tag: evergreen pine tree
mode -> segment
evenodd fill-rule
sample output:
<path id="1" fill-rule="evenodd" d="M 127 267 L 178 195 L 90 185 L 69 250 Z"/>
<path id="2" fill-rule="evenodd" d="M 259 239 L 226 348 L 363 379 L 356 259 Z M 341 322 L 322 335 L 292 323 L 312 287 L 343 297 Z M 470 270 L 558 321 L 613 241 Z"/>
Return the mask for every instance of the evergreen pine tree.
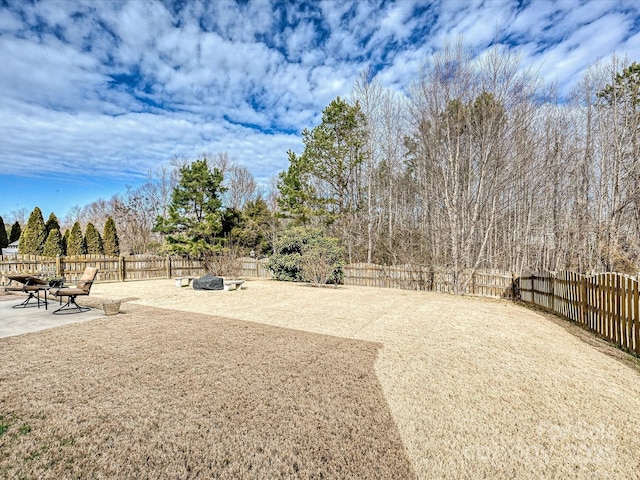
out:
<path id="1" fill-rule="evenodd" d="M 21 227 L 18 221 L 16 221 L 12 226 L 10 234 L 9 243 L 12 243 L 19 240 L 21 236 Z"/>
<path id="2" fill-rule="evenodd" d="M 44 246 L 43 251 L 43 255 L 49 257 L 55 257 L 64 253 L 63 246 L 63 240 L 59 230 L 55 228 L 50 231 Z"/>
<path id="3" fill-rule="evenodd" d="M 49 217 L 45 225 L 46 230 L 47 234 L 47 239 L 49 234 L 53 229 L 57 229 L 60 234 L 60 227 L 59 222 L 55 214 L 52 212 Z"/>
<path id="4" fill-rule="evenodd" d="M 79 222 L 75 222 L 70 232 L 67 244 L 67 255 L 70 256 L 82 255 L 87 253 L 86 245 Z"/>
<path id="5" fill-rule="evenodd" d="M 69 240 L 70 234 L 70 230 L 68 229 L 66 229 L 64 234 L 62 237 L 62 243 L 63 251 L 63 255 L 67 255 L 67 247 Z"/>
<path id="6" fill-rule="evenodd" d="M 118 235 L 116 230 L 116 226 L 115 222 L 111 216 L 109 216 L 104 226 L 103 241 L 104 253 L 108 256 L 119 256 L 120 254 L 119 240 Z"/>
<path id="7" fill-rule="evenodd" d="M 166 235 L 167 249 L 170 253 L 187 254 L 205 260 L 205 268 L 209 269 L 207 263 L 209 258 L 221 249 L 218 235 L 222 232 L 222 216 L 220 195 L 227 189 L 222 186 L 223 174 L 218 168 L 210 169 L 207 158 L 202 158 L 182 167 L 180 171 L 180 179 L 173 191 L 167 217 L 157 217 L 155 230 Z"/>
<path id="8" fill-rule="evenodd" d="M 6 230 L 4 222 L 1 216 L 0 217 L 0 248 L 6 248 L 8 245 L 9 241 Z"/>
<path id="9" fill-rule="evenodd" d="M 20 254 L 37 255 L 41 255 L 46 241 L 46 230 L 44 221 L 41 210 L 36 206 L 29 217 L 27 224 L 20 238 L 18 249 Z"/>
<path id="10" fill-rule="evenodd" d="M 85 241 L 87 249 L 87 253 L 92 254 L 100 255 L 104 255 L 103 241 L 98 231 L 92 223 L 88 223 L 86 228 L 85 235 Z"/>

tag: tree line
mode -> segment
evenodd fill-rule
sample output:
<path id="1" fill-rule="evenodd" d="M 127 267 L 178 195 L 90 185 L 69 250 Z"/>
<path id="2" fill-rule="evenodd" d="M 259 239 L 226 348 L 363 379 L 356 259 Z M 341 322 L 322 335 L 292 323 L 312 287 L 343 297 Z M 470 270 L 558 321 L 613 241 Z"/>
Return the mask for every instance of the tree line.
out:
<path id="1" fill-rule="evenodd" d="M 640 267 L 640 65 L 616 58 L 594 65 L 578 80 L 570 95 L 561 96 L 556 87 L 544 87 L 534 72 L 523 68 L 518 54 L 499 46 L 476 57 L 460 42 L 448 45 L 428 58 L 406 95 L 382 86 L 369 70 L 361 73 L 349 98 L 336 98 L 324 109 L 319 125 L 302 132 L 303 152 L 287 152 L 288 166 L 262 191 L 247 168 L 237 164 L 224 153 L 192 159 L 176 159 L 150 176 L 142 186 L 71 212 L 75 221 L 104 225 L 108 216 L 116 220 L 123 250 L 132 253 L 173 252 L 214 257 L 232 250 L 238 253 L 273 254 L 281 236 L 289 236 L 290 228 L 302 227 L 339 240 L 346 261 L 391 264 L 411 263 L 446 269 L 462 282 L 464 271 L 491 268 L 516 272 L 571 269 L 582 273 L 616 271 L 636 274 Z"/>
<path id="2" fill-rule="evenodd" d="M 479 268 L 508 270 L 514 272 L 569 269 L 581 272 L 618 271 L 636 274 L 640 264 L 640 94 L 640 65 L 613 58 L 609 63 L 595 65 L 584 74 L 568 99 L 562 99 L 554 87 L 541 88 L 539 78 L 522 67 L 518 55 L 499 46 L 476 58 L 461 43 L 449 45 L 429 58 L 407 97 L 382 87 L 367 71 L 357 80 L 350 102 L 337 98 L 324 110 L 321 125 L 303 133 L 304 150 L 300 155 L 289 151 L 289 168 L 279 176 L 279 206 L 291 221 L 305 225 L 322 226 L 341 239 L 349 262 L 361 261 L 394 264 L 413 263 L 449 269 L 462 289 L 462 272 Z"/>
<path id="3" fill-rule="evenodd" d="M 18 253 L 26 255 L 38 255 L 50 257 L 90 254 L 113 256 L 118 256 L 120 252 L 119 239 L 115 222 L 110 216 L 106 219 L 102 236 L 92 223 L 87 223 L 84 235 L 79 222 L 75 222 L 72 228 L 68 229 L 62 234 L 57 216 L 52 211 L 45 223 L 40 207 L 36 206 L 30 215 L 23 229 L 17 221 L 12 228 L 10 237 L 8 239 L 4 222 L 0 216 L 0 246 L 4 248 L 18 239 Z"/>

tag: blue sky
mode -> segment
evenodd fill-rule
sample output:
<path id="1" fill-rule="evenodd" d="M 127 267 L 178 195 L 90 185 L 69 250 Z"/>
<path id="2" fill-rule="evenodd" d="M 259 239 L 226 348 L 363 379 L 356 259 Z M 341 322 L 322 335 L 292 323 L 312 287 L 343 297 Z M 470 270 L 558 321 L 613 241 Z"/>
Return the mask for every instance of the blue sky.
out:
<path id="1" fill-rule="evenodd" d="M 640 1 L 545 1 L 473 0 L 409 1 L 221 1 L 70 0 L 31 2 L 20 0 L 0 0 L 0 215 L 9 223 L 16 211 L 40 206 L 46 218 L 52 210 L 61 219 L 73 208 L 101 198 L 107 199 L 143 182 L 148 174 L 174 158 L 227 152 L 234 161 L 247 167 L 262 185 L 287 166 L 286 150 L 302 151 L 301 130 L 318 125 L 322 109 L 337 96 L 348 97 L 359 72 L 370 66 L 383 85 L 404 92 L 415 79 L 425 58 L 459 36 L 479 54 L 497 41 L 523 54 L 523 67 L 533 67 L 546 83 L 556 82 L 565 95 L 587 67 L 614 54 L 640 61 Z"/>

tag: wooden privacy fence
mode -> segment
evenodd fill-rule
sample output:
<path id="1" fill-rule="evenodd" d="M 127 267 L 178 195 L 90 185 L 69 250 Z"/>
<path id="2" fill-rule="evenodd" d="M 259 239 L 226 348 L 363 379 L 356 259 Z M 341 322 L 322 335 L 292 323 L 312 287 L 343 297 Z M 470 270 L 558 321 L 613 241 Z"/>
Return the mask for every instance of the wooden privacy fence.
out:
<path id="1" fill-rule="evenodd" d="M 581 324 L 627 351 L 640 355 L 640 294 L 637 280 L 626 275 L 615 273 L 606 273 L 590 276 L 585 276 L 571 272 L 561 272 L 555 273 L 543 272 L 541 273 L 528 273 L 518 278 L 518 286 L 521 300 L 540 307 Z"/>
<path id="2" fill-rule="evenodd" d="M 93 255 L 84 255 L 58 258 L 24 255 L 17 255 L 0 260 L 0 280 L 4 286 L 8 282 L 6 275 L 13 273 L 25 273 L 55 277 L 63 277 L 70 283 L 77 281 L 87 266 L 97 266 L 99 270 L 97 281 L 124 281 L 166 278 L 191 275 L 204 275 L 205 269 L 201 261 L 179 257 L 155 256 L 134 256 L 108 257 Z M 344 285 L 364 286 L 447 292 L 452 292 L 455 278 L 452 273 L 444 270 L 412 265 L 391 266 L 366 264 L 349 264 L 344 269 Z M 504 298 L 513 298 L 513 275 L 497 271 L 477 271 L 462 274 L 461 283 L 466 284 L 464 291 L 458 293 Z M 243 258 L 237 259 L 237 276 L 244 277 L 273 278 L 267 267 L 268 259 Z"/>
<path id="3" fill-rule="evenodd" d="M 96 281 L 122 281 L 165 278 L 190 275 L 203 275 L 205 270 L 200 261 L 192 259 L 177 257 L 149 256 L 134 256 L 108 257 L 96 255 L 84 255 L 54 258 L 28 255 L 16 255 L 0 260 L 0 280 L 4 286 L 8 283 L 7 275 L 14 273 L 25 273 L 50 277 L 64 277 L 68 283 L 74 283 L 79 279 L 87 266 L 96 266 L 99 270 Z"/>
<path id="4" fill-rule="evenodd" d="M 122 281 L 143 280 L 175 277 L 180 276 L 199 276 L 205 274 L 205 269 L 201 261 L 182 257 L 162 256 L 134 256 L 108 257 L 97 255 L 84 255 L 54 258 L 30 255 L 11 255 L 0 259 L 0 284 L 5 286 L 8 282 L 7 275 L 14 273 L 25 273 L 50 277 L 63 277 L 71 284 L 79 279 L 87 266 L 96 266 L 99 270 L 97 281 Z M 268 260 L 264 259 L 247 258 L 238 258 L 238 276 L 251 277 L 272 278 L 271 274 L 267 267 Z"/>
<path id="5" fill-rule="evenodd" d="M 393 266 L 361 263 L 344 266 L 344 285 L 379 287 L 429 291 L 452 292 L 455 284 L 465 286 L 459 293 L 501 298 L 517 298 L 581 324 L 628 351 L 640 355 L 640 292 L 637 280 L 622 274 L 612 273 L 585 276 L 570 272 L 548 273 L 528 273 L 519 277 L 500 271 L 486 271 L 464 272 L 456 279 L 451 271 L 422 266 L 410 265 Z M 191 275 L 200 276 L 206 272 L 200 261 L 181 257 L 151 256 L 108 257 L 92 255 L 53 258 L 36 256 L 17 255 L 0 259 L 0 279 L 2 286 L 8 283 L 7 275 L 14 273 L 26 273 L 54 277 L 64 277 L 69 284 L 77 281 L 87 266 L 97 266 L 99 270 L 97 281 L 123 281 L 166 278 Z M 239 258 L 237 276 L 271 278 L 266 259 Z"/>
<path id="6" fill-rule="evenodd" d="M 344 285 L 366 286 L 430 291 L 453 292 L 456 278 L 452 272 L 431 267 L 412 265 L 401 265 L 391 266 L 375 264 L 359 263 L 344 266 Z M 463 272 L 457 283 L 465 287 L 459 293 L 502 298 L 513 298 L 513 292 L 514 276 L 510 273 L 492 270 L 482 271 L 478 270 L 473 272 Z"/>

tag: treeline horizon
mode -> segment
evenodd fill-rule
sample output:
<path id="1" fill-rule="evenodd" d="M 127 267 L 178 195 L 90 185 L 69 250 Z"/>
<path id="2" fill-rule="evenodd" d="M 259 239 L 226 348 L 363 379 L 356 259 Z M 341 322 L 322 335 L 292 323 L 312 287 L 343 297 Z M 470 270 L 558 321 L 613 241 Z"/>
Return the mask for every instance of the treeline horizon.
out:
<path id="1" fill-rule="evenodd" d="M 616 58 L 594 64 L 577 82 L 568 98 L 562 98 L 555 88 L 542 88 L 536 73 L 522 69 L 520 56 L 500 46 L 476 58 L 460 43 L 448 45 L 428 59 L 406 96 L 383 86 L 368 72 L 363 72 L 348 99 L 335 99 L 323 112 L 322 123 L 303 133 L 304 151 L 287 153 L 289 165 L 273 182 L 270 191 L 261 191 L 247 168 L 232 161 L 225 152 L 205 159 L 222 173 L 222 233 L 228 248 L 268 254 L 279 234 L 290 225 L 309 225 L 341 240 L 347 263 L 418 264 L 450 269 L 453 273 L 473 269 L 497 269 L 516 272 L 572 270 L 581 273 L 612 271 L 636 274 L 640 269 L 640 65 Z M 76 212 L 76 219 L 102 226 L 108 215 L 116 221 L 123 251 L 148 254 L 162 248 L 163 234 L 153 230 L 158 217 L 166 217 L 180 169 L 192 160 L 175 158 L 139 187 L 107 200 L 95 201 Z"/>
<path id="2" fill-rule="evenodd" d="M 299 155 L 289 151 L 290 168 L 280 176 L 281 207 L 300 221 L 327 225 L 343 241 L 349 260 L 390 264 L 420 264 L 447 268 L 455 274 L 474 269 L 496 269 L 515 272 L 572 270 L 581 273 L 612 271 L 637 275 L 640 265 L 640 65 L 613 57 L 609 62 L 595 64 L 578 81 L 570 96 L 563 100 L 555 88 L 540 88 L 541 82 L 532 71 L 522 70 L 518 55 L 500 46 L 480 57 L 474 57 L 460 42 L 446 47 L 428 59 L 407 98 L 383 87 L 365 71 L 356 83 L 349 106 L 339 106 L 340 98 L 325 109 L 322 124 L 303 135 L 305 150 Z"/>

